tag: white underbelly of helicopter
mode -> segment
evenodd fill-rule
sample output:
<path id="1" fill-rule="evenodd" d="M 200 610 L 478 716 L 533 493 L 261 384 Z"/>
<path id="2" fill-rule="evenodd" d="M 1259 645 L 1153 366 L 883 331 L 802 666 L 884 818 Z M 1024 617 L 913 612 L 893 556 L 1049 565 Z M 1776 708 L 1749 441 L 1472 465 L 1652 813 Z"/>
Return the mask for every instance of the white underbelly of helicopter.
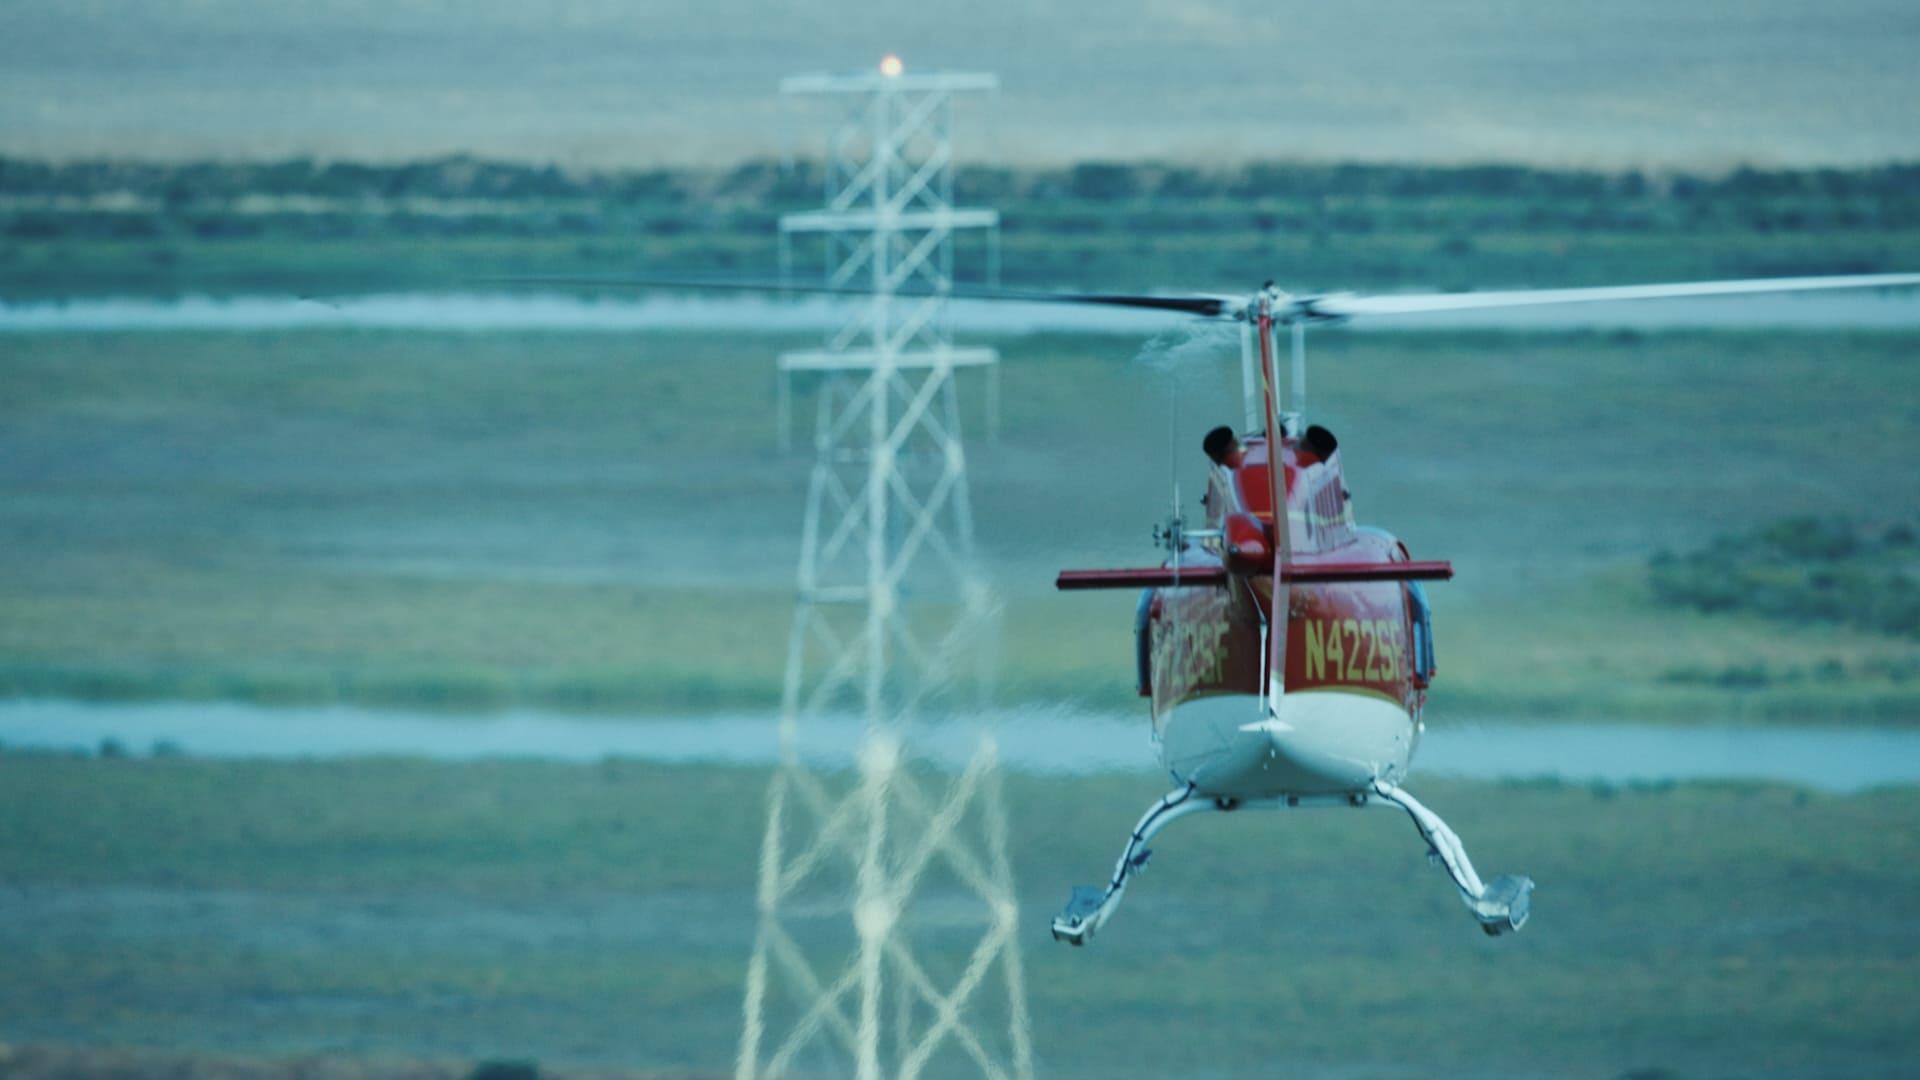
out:
<path id="1" fill-rule="evenodd" d="M 1315 690 L 1282 695 L 1276 715 L 1269 718 L 1255 695 L 1221 694 L 1190 699 L 1173 707 L 1162 721 L 1161 746 L 1164 763 L 1179 781 L 1195 783 L 1205 794 L 1237 798 L 1263 798 L 1290 794 L 1315 795 L 1369 790 L 1376 778 L 1398 783 L 1404 778 L 1417 740 L 1415 723 L 1401 705 L 1378 696 L 1330 690 Z"/>

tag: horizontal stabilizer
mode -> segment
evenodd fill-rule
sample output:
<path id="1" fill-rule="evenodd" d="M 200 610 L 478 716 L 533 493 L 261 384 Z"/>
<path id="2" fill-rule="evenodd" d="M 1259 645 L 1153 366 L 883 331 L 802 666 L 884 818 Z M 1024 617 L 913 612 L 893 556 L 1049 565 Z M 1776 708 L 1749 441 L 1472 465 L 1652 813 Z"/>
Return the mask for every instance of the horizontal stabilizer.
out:
<path id="1" fill-rule="evenodd" d="M 1220 566 L 1179 567 L 1158 567 L 1096 570 L 1063 570 L 1056 579 L 1057 590 L 1073 590 L 1224 586 L 1229 580 L 1228 570 Z"/>
<path id="2" fill-rule="evenodd" d="M 1101 570 L 1065 570 L 1058 575 L 1055 586 L 1061 590 L 1118 589 L 1223 586 L 1229 582 L 1229 571 L 1219 566 L 1155 567 Z M 1435 560 L 1370 563 L 1284 564 L 1280 567 L 1283 580 L 1296 584 L 1322 584 L 1419 580 L 1449 580 L 1454 575 L 1451 562 Z"/>

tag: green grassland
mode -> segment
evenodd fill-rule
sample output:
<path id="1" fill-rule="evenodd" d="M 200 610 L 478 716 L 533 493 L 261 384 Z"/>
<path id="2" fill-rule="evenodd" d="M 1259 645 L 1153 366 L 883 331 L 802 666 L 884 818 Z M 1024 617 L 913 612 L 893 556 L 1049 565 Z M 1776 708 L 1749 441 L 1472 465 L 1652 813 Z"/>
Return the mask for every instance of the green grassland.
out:
<path id="1" fill-rule="evenodd" d="M 954 196 L 961 204 L 995 206 L 1003 216 L 1001 269 L 1008 283 L 1044 286 L 1241 288 L 1277 276 L 1291 289 L 1561 285 L 1909 269 L 1920 246 L 1920 170 L 1908 164 L 1845 170 L 1742 170 L 1718 176 L 1555 171 L 1496 165 L 1455 167 L 1260 163 L 1227 170 L 1094 162 L 1063 169 L 958 168 Z M 818 162 L 748 162 L 733 169 L 583 173 L 459 157 L 384 166 L 299 160 L 255 164 L 96 162 L 53 164 L 0 157 L 0 295 L 11 299 L 238 292 L 322 295 L 451 288 L 502 274 L 646 269 L 769 275 L 776 264 L 777 215 L 818 205 L 822 183 Z M 988 247 L 974 241 L 956 247 L 961 277 L 980 281 L 988 271 Z"/>
<path id="2" fill-rule="evenodd" d="M 437 333 L 315 328 L 296 332 L 19 334 L 0 338 L 0 696 L 384 703 L 468 711 L 517 705 L 638 715 L 769 707 L 779 699 L 808 458 L 774 446 L 772 355 L 812 338 L 671 333 Z M 1516 938 L 1484 939 L 1403 822 L 1378 813 L 1244 814 L 1178 825 L 1106 934 L 1087 951 L 1053 945 L 1044 928 L 1073 883 L 1099 880 L 1157 781 L 1132 776 L 1004 777 L 1034 1047 L 1042 1075 L 1894 1075 L 1914 1072 L 1920 791 L 1836 795 L 1765 785 L 1421 784 L 1488 871 L 1538 879 L 1535 922 Z M 770 775 L 765 769 L 385 760 L 268 763 L 0 754 L 0 1041 L 0 1074 L 200 1070 L 354 1076 L 392 1062 L 511 1060 L 679 1077 L 732 1074 Z M 1920 650 L 1900 608 L 1920 487 L 1911 459 L 1920 411 L 1920 333 L 1375 333 L 1315 332 L 1312 415 L 1338 432 L 1359 515 L 1459 570 L 1434 596 L 1440 667 L 1429 718 L 1912 724 L 1920 719 Z M 1229 172 L 1088 164 L 1058 171 L 963 170 L 960 199 L 1002 209 L 1005 280 L 1032 285 L 1456 287 L 1911 269 L 1920 246 L 1920 190 L 1913 167 L 1660 177 L 1485 168 L 1254 166 Z M 818 199 L 812 167 L 587 176 L 463 159 L 413 165 L 46 166 L 0 159 L 0 299 L 455 290 L 493 274 L 667 267 L 758 274 L 773 266 L 773 216 Z M 1132 594 L 1054 594 L 1057 568 L 1145 563 L 1176 476 L 1195 512 L 1202 431 L 1239 415 L 1232 335 L 1176 330 L 1154 337 L 1046 334 L 1006 338 L 1000 439 L 987 442 L 979 384 L 962 381 L 981 565 L 994 586 L 998 700 L 1131 710 Z M 952 875 L 924 878 L 908 918 L 929 971 L 955 979 L 972 944 Z M 1803 565 L 1774 541 L 1788 518 L 1869 541 L 1863 563 Z M 803 951 L 845 959 L 849 930 L 801 902 L 790 925 Z M 800 898 L 835 912 L 849 874 L 837 868 Z M 916 595 L 915 617 L 937 619 L 940 597 Z M 976 245 L 959 252 L 966 277 L 985 270 Z"/>
<path id="3" fill-rule="evenodd" d="M 1484 869 L 1527 871 L 1539 881 L 1534 922 L 1515 938 L 1483 938 L 1402 822 L 1378 813 L 1245 814 L 1177 826 L 1117 920 L 1085 951 L 1052 944 L 1043 929 L 1072 882 L 1096 880 L 1154 784 L 1145 778 L 1007 779 L 1005 786 L 1035 1053 L 1046 1076 L 1090 1076 L 1174 1069 L 1200 1077 L 1336 1070 L 1342 1075 L 1888 1075 L 1910 1071 L 1920 1050 L 1913 1028 L 1918 796 L 1911 789 L 1837 797 L 1766 786 L 1596 787 L 1430 784 L 1421 791 L 1467 838 Z M 742 981 L 754 933 L 754 874 L 768 773 L 751 769 L 402 762 L 251 764 L 0 756 L 0 930 L 9 978 L 0 981 L 0 1036 L 15 1042 L 82 1042 L 243 1054 L 524 1060 L 726 1072 L 737 1038 Z M 956 973 L 970 945 L 950 877 L 924 879 L 912 924 L 930 971 Z M 826 917 L 789 923 L 803 948 L 832 950 L 837 922 Z M 976 1004 L 985 1016 L 1001 1001 L 992 988 Z"/>
<path id="4" fill-rule="evenodd" d="M 465 707 L 522 704 L 651 712 L 777 701 L 808 460 L 773 446 L 771 354 L 799 339 L 664 334 L 312 332 L 18 335 L 0 354 L 0 686 L 13 695 L 341 700 Z M 1436 591 L 1441 676 L 1432 702 L 1438 714 L 1906 722 L 1920 714 L 1913 638 L 1830 621 L 1664 604 L 1650 584 L 1648 561 L 1799 514 L 1846 522 L 1874 535 L 1910 520 L 1920 489 L 1910 465 L 1917 372 L 1914 334 L 1323 334 L 1315 337 L 1314 415 L 1341 435 L 1360 518 L 1403 535 L 1418 557 L 1453 558 L 1460 576 Z M 983 561 L 1002 609 L 999 683 L 1004 697 L 1130 707 L 1131 595 L 1054 595 L 1055 569 L 1150 561 L 1147 525 L 1165 515 L 1172 476 L 1182 478 L 1192 512 L 1204 428 L 1237 416 L 1237 377 L 1228 349 L 1184 348 L 1180 332 L 1157 339 L 1049 334 L 1003 339 L 1005 411 L 998 443 L 975 439 L 971 466 Z M 979 386 L 963 384 L 966 423 L 981 430 Z"/>
<path id="5" fill-rule="evenodd" d="M 1241 290 L 1278 276 L 1295 290 L 1599 285 L 1644 280 L 1676 281 L 1820 273 L 1887 272 L 1906 269 L 1920 246 L 1920 227 L 1780 235 L 1713 228 L 1648 234 L 1573 229 L 1543 230 L 1518 221 L 1466 228 L 1448 225 L 1392 232 L 1326 230 L 1312 234 L 1226 225 L 1200 232 L 1144 232 L 1126 212 L 1090 207 L 1091 228 L 1042 216 L 1001 240 L 1002 282 L 1013 287 Z M 0 246 L 0 295 L 12 300 L 58 300 L 88 295 L 143 296 L 288 294 L 321 297 L 409 291 L 490 290 L 501 276 L 669 272 L 772 278 L 779 257 L 770 219 L 758 215 L 718 234 L 654 236 L 601 228 L 579 233 L 412 235 L 375 228 L 343 235 L 210 237 L 156 227 L 153 235 L 23 239 Z M 983 281 L 988 268 L 982 244 L 961 247 L 963 277 Z M 1238 223 L 1241 214 L 1221 208 L 1220 217 Z"/>
<path id="6" fill-rule="evenodd" d="M 1754 610 L 1785 618 L 1817 618 L 1854 624 L 1892 634 L 1920 637 L 1920 588 L 1906 573 L 1915 556 L 1915 536 L 1910 526 L 1898 525 L 1879 536 L 1864 535 L 1846 524 L 1809 517 L 1787 519 L 1752 534 L 1725 538 L 1709 548 L 1682 556 L 1662 552 L 1651 564 L 1651 584 L 1661 599 L 1707 611 Z"/>

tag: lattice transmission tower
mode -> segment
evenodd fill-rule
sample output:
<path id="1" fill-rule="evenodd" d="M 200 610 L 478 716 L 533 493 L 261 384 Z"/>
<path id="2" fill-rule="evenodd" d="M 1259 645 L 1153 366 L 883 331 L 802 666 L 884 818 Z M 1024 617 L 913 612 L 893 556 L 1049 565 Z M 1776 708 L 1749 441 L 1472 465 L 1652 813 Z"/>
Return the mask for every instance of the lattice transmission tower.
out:
<path id="1" fill-rule="evenodd" d="M 904 74 L 891 57 L 876 74 L 785 79 L 783 94 L 827 96 L 846 109 L 827 158 L 825 208 L 781 218 L 783 274 L 797 242 L 823 248 L 829 283 L 867 292 L 821 348 L 781 355 L 783 441 L 790 380 L 805 375 L 815 391 L 814 447 L 783 698 L 781 763 L 771 783 L 759 874 L 757 939 L 749 965 L 737 1075 L 746 1078 L 803 1074 L 912 1077 L 927 1072 L 1030 1078 L 1032 1066 L 1016 907 L 994 744 L 986 737 L 957 778 L 916 766 L 912 730 L 947 693 L 977 682 L 995 606 L 974 562 L 972 519 L 955 376 L 962 369 L 996 370 L 994 350 L 955 346 L 946 317 L 946 296 L 954 284 L 954 235 L 974 229 L 996 236 L 998 214 L 953 205 L 951 127 L 954 94 L 995 88 L 991 74 Z M 812 768 L 796 748 L 809 722 L 864 717 L 865 736 L 853 771 Z"/>

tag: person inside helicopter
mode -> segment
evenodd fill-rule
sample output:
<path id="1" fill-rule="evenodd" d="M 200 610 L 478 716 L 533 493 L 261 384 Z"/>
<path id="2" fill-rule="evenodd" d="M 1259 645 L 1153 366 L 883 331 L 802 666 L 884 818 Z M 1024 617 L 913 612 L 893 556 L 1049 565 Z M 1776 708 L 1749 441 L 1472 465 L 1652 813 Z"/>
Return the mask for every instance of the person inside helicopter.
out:
<path id="1" fill-rule="evenodd" d="M 1302 468 L 1330 460 L 1338 447 L 1338 441 L 1328 429 L 1319 425 L 1310 425 L 1295 448 L 1296 463 Z"/>
<path id="2" fill-rule="evenodd" d="M 1330 460 L 1338 448 L 1338 440 L 1330 430 L 1320 425 L 1310 425 L 1295 445 L 1295 459 L 1298 466 L 1303 468 Z M 1214 464 L 1227 468 L 1237 468 L 1244 457 L 1245 448 L 1230 426 L 1222 425 L 1209 431 L 1203 440 L 1203 451 Z"/>
<path id="3" fill-rule="evenodd" d="M 1226 468 L 1237 468 L 1244 456 L 1244 448 L 1231 427 L 1223 425 L 1215 428 L 1208 432 L 1203 441 L 1203 450 L 1207 457 L 1217 465 Z"/>

